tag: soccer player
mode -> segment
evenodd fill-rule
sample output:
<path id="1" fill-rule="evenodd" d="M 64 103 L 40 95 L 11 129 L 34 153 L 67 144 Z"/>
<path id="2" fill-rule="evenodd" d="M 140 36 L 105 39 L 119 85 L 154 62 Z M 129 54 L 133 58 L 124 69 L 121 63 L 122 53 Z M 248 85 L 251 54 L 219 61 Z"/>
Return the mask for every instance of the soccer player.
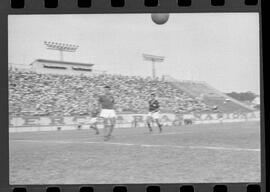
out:
<path id="1" fill-rule="evenodd" d="M 99 102 L 101 109 L 100 117 L 103 118 L 104 122 L 104 134 L 105 132 L 104 140 L 106 141 L 110 139 L 112 133 L 115 126 L 116 120 L 116 113 L 114 109 L 115 100 L 111 93 L 111 90 L 109 86 L 105 86 L 104 89 L 104 94 L 99 97 Z"/>
<path id="2" fill-rule="evenodd" d="M 157 125 L 158 125 L 160 133 L 162 132 L 162 124 L 160 123 L 160 119 L 159 115 L 160 107 L 158 100 L 157 101 L 156 96 L 153 92 L 151 95 L 151 98 L 149 102 L 149 111 L 147 119 L 147 125 L 151 134 L 152 131 L 151 122 L 155 121 Z"/>
<path id="3" fill-rule="evenodd" d="M 98 119 L 99 110 L 96 104 L 93 104 L 91 111 L 91 117 L 90 124 L 90 128 L 95 130 L 96 131 L 96 135 L 100 134 L 99 133 L 99 131 L 97 127 Z"/>

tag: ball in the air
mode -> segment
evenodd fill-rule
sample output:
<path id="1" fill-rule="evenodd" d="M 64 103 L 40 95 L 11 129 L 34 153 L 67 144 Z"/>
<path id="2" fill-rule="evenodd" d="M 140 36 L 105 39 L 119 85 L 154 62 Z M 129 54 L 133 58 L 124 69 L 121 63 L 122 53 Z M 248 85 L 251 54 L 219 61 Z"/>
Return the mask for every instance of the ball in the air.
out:
<path id="1" fill-rule="evenodd" d="M 151 14 L 152 21 L 157 24 L 160 25 L 164 24 L 168 21 L 169 17 L 169 14 L 167 13 L 155 13 Z"/>

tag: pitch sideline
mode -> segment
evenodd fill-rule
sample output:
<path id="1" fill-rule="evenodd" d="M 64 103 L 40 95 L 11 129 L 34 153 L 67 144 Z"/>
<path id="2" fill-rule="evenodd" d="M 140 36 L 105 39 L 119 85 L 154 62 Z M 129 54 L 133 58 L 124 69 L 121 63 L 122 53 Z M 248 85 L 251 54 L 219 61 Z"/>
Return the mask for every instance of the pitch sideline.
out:
<path id="1" fill-rule="evenodd" d="M 85 141 L 81 142 L 75 141 L 57 141 L 49 140 L 45 141 L 39 140 L 13 140 L 11 141 L 19 142 L 23 142 L 42 143 L 63 144 L 91 144 L 110 145 L 126 146 L 145 147 L 154 148 L 158 147 L 163 148 L 161 147 L 169 148 L 194 149 L 199 149 L 214 150 L 233 151 L 243 151 L 256 152 L 260 152 L 260 149 L 241 148 L 232 148 L 224 147 L 206 146 L 183 146 L 175 145 L 162 145 L 144 144 L 125 143 L 111 142 L 95 142 Z"/>

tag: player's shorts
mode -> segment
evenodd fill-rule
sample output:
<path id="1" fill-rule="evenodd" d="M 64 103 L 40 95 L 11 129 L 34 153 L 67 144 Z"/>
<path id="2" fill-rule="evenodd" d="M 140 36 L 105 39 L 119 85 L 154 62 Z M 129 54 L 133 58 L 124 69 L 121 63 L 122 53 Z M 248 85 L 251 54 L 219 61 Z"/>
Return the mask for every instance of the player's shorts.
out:
<path id="1" fill-rule="evenodd" d="M 116 114 L 115 110 L 111 109 L 102 109 L 100 115 L 100 117 L 105 118 L 116 118 Z"/>
<path id="2" fill-rule="evenodd" d="M 89 123 L 92 124 L 97 123 L 98 122 L 98 118 L 96 117 L 94 117 L 90 119 Z"/>
<path id="3" fill-rule="evenodd" d="M 158 110 L 157 112 L 150 112 L 148 113 L 148 117 L 149 117 L 155 120 L 160 118 L 160 114 Z"/>

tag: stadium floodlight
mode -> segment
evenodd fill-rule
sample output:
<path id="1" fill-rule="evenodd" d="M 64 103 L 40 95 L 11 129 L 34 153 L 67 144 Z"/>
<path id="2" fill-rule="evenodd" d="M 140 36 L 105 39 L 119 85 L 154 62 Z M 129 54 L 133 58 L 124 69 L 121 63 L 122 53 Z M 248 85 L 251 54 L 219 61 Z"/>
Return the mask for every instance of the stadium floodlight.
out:
<path id="1" fill-rule="evenodd" d="M 60 60 L 63 61 L 63 52 L 76 52 L 79 47 L 78 45 L 68 44 L 64 43 L 52 42 L 48 41 L 44 41 L 44 46 L 45 44 L 46 48 L 52 50 L 56 50 L 60 52 Z"/>
<path id="2" fill-rule="evenodd" d="M 153 62 L 152 63 L 152 76 L 154 80 L 156 77 L 156 72 L 155 63 L 158 62 L 163 62 L 165 58 L 166 57 L 153 55 L 147 54 L 143 54 L 143 56 L 144 60 L 149 61 Z"/>

